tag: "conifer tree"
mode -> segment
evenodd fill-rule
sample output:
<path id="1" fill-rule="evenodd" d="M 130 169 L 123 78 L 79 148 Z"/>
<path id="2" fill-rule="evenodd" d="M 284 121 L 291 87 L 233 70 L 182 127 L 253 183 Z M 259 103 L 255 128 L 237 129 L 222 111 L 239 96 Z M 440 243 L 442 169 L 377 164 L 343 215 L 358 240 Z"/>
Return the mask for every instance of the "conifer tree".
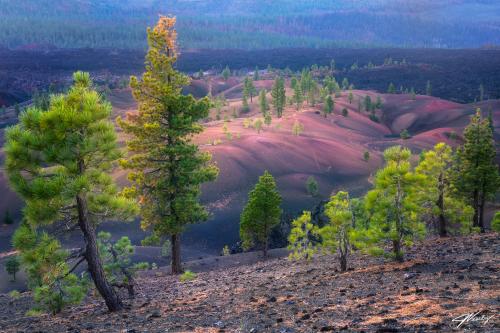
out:
<path id="1" fill-rule="evenodd" d="M 387 93 L 388 92 L 390 94 L 395 94 L 396 90 L 395 85 L 391 82 L 388 87 Z"/>
<path id="2" fill-rule="evenodd" d="M 454 196 L 454 190 L 451 183 L 452 149 L 444 143 L 439 143 L 435 145 L 434 149 L 423 153 L 423 158 L 415 170 L 416 173 L 423 176 L 424 185 L 421 192 L 419 200 L 425 209 L 427 214 L 433 219 L 438 219 L 438 232 L 441 237 L 446 237 L 450 232 L 451 227 L 458 229 L 458 233 L 462 233 L 470 230 L 472 218 L 472 208 Z"/>
<path id="3" fill-rule="evenodd" d="M 306 187 L 308 194 L 314 197 L 314 196 L 318 195 L 319 187 L 318 183 L 314 177 L 313 176 L 309 176 L 306 182 Z"/>
<path id="4" fill-rule="evenodd" d="M 455 165 L 454 184 L 458 190 L 472 206 L 474 210 L 473 226 L 481 228 L 481 232 L 485 232 L 484 213 L 485 203 L 489 200 L 493 199 L 499 188 L 500 184 L 500 178 L 498 170 L 498 166 L 495 162 L 496 153 L 492 130 L 488 119 L 483 119 L 481 115 L 481 110 L 477 109 L 476 114 L 471 117 L 470 123 L 464 131 L 464 144 L 457 150 L 457 158 Z"/>
<path id="5" fill-rule="evenodd" d="M 348 96 L 348 100 L 349 104 L 353 104 L 352 103 L 354 97 L 352 92 L 349 92 Z"/>
<path id="6" fill-rule="evenodd" d="M 146 58 L 146 71 L 140 80 L 136 77 L 131 77 L 131 85 L 134 97 L 139 105 L 138 113 L 129 113 L 125 119 L 118 119 L 119 125 L 132 138 L 126 143 L 130 154 L 128 159 L 123 161 L 123 166 L 131 171 L 128 177 L 132 184 L 126 191 L 128 195 L 139 199 L 142 220 L 141 227 L 152 234 L 145 242 L 158 242 L 164 237 L 170 236 L 172 249 L 172 274 L 182 273 L 180 248 L 181 234 L 187 225 L 206 220 L 209 215 L 199 202 L 200 188 L 201 184 L 216 179 L 219 170 L 212 164 L 210 154 L 200 152 L 198 146 L 191 141 L 192 136 L 203 131 L 203 127 L 197 122 L 208 115 L 210 104 L 208 99 L 195 100 L 193 96 L 181 94 L 182 88 L 189 84 L 189 77 L 173 69 L 177 58 L 177 52 L 175 24 L 175 18 L 161 16 L 156 27 L 147 31 L 149 48 Z"/>
<path id="7" fill-rule="evenodd" d="M 5 263 L 5 269 L 8 274 L 12 276 L 12 280 L 13 282 L 16 281 L 16 275 L 20 268 L 20 264 L 19 260 L 17 256 L 11 256 Z"/>
<path id="8" fill-rule="evenodd" d="M 120 298 L 106 278 L 97 246 L 95 228 L 100 221 L 112 219 L 119 220 L 127 219 L 136 214 L 135 203 L 117 194 L 117 188 L 110 175 L 111 170 L 121 154 L 118 148 L 114 126 L 108 119 L 111 114 L 111 105 L 105 102 L 92 87 L 92 82 L 88 73 L 76 72 L 74 76 L 74 84 L 67 95 L 56 95 L 51 98 L 47 112 L 35 107 L 21 113 L 20 123 L 7 131 L 6 158 L 6 169 L 13 188 L 25 200 L 24 223 L 15 234 L 14 243 L 21 253 L 24 263 L 32 267 L 33 276 L 38 277 L 38 283 L 34 283 L 38 288 L 35 292 L 41 301 L 59 299 L 53 311 L 58 312 L 63 305 L 62 284 L 69 283 L 67 292 L 79 283 L 65 261 L 71 258 L 48 232 L 40 233 L 39 229 L 50 225 L 79 230 L 85 247 L 74 257 L 78 258 L 77 265 L 86 260 L 89 273 L 98 291 L 104 299 L 110 311 L 120 310 L 123 306 Z M 38 255 L 44 250 L 49 255 Z M 48 267 L 42 270 L 34 268 L 43 266 Z"/>
<path id="9" fill-rule="evenodd" d="M 430 81 L 428 80 L 426 84 L 426 95 L 431 96 L 432 94 L 432 86 Z"/>
<path id="10" fill-rule="evenodd" d="M 349 82 L 347 78 L 344 78 L 342 82 L 342 90 L 347 90 L 349 86 Z"/>
<path id="11" fill-rule="evenodd" d="M 265 118 L 268 113 L 269 109 L 269 105 L 267 101 L 267 96 L 266 98 L 267 93 L 265 89 L 262 89 L 259 94 L 259 103 L 260 111 Z"/>
<path id="12" fill-rule="evenodd" d="M 296 105 L 296 109 L 299 110 L 300 110 L 301 107 L 303 102 L 303 96 L 302 89 L 300 84 L 297 84 L 294 90 L 294 92 L 293 99 Z"/>
<path id="13" fill-rule="evenodd" d="M 399 146 L 395 146 L 385 150 L 384 155 L 386 162 L 385 167 L 377 172 L 375 179 L 374 189 L 368 192 L 365 200 L 367 209 L 372 212 L 371 225 L 371 231 L 376 237 L 379 242 L 391 241 L 392 245 L 392 256 L 399 261 L 403 261 L 404 257 L 403 252 L 403 246 L 410 243 L 416 237 L 422 236 L 425 232 L 425 226 L 418 218 L 419 207 L 416 200 L 419 189 L 423 182 L 422 177 L 416 175 L 411 170 L 410 160 L 411 156 L 410 150 Z M 379 249 L 379 253 L 383 253 L 383 249 Z"/>
<path id="14" fill-rule="evenodd" d="M 256 66 L 254 72 L 253 81 L 256 81 L 260 80 L 259 74 L 259 70 L 258 66 Z"/>
<path id="15" fill-rule="evenodd" d="M 273 87 L 271 92 L 273 105 L 277 116 L 279 118 L 282 116 L 285 105 L 286 100 L 284 79 L 278 76 L 275 80 Z"/>
<path id="16" fill-rule="evenodd" d="M 364 104 L 366 112 L 369 112 L 370 111 L 372 107 L 372 103 L 371 98 L 370 96 L 366 95 L 364 100 Z"/>
<path id="17" fill-rule="evenodd" d="M 253 81 L 250 77 L 246 77 L 244 81 L 244 88 L 243 95 L 250 98 L 250 103 L 253 103 L 253 95 L 254 97 L 256 93 L 256 89 L 253 83 Z"/>
<path id="18" fill-rule="evenodd" d="M 330 94 L 328 95 L 325 100 L 324 102 L 323 109 L 323 114 L 325 118 L 334 111 L 334 101 Z"/>
<path id="19" fill-rule="evenodd" d="M 349 193 L 340 190 L 336 195 L 332 196 L 330 200 L 325 207 L 325 214 L 329 219 L 329 223 L 320 229 L 319 233 L 321 236 L 321 246 L 326 250 L 332 253 L 338 253 L 341 271 L 347 271 L 347 261 L 349 253 L 351 249 L 350 240 L 350 234 L 353 224 L 353 215 L 350 202 Z"/>
<path id="20" fill-rule="evenodd" d="M 282 211 L 280 207 L 281 203 L 281 196 L 277 190 L 274 178 L 268 171 L 265 171 L 254 188 L 249 194 L 249 199 L 241 215 L 240 222 L 240 237 L 243 243 L 243 249 L 249 249 L 257 243 L 262 249 L 264 257 L 267 257 L 269 236 L 273 227 L 279 224 Z"/>
<path id="21" fill-rule="evenodd" d="M 314 245 L 314 239 L 319 238 L 319 228 L 311 222 L 311 211 L 304 211 L 302 215 L 296 219 L 292 221 L 292 226 L 288 240 L 288 248 L 291 252 L 289 256 L 289 260 L 311 260 L 314 255 L 317 251 L 317 246 Z"/>
<path id="22" fill-rule="evenodd" d="M 222 73 L 222 75 L 225 81 L 227 81 L 229 78 L 231 74 L 231 72 L 229 66 L 226 66 Z"/>

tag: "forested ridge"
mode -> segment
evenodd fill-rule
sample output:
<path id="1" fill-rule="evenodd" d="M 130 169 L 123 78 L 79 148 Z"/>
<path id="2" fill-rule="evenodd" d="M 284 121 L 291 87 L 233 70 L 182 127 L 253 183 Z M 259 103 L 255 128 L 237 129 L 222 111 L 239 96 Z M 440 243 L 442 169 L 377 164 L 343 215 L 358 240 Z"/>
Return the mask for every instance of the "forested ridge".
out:
<path id="1" fill-rule="evenodd" d="M 49 45 L 68 48 L 90 47 L 135 48 L 145 48 L 145 28 L 156 20 L 159 14 L 172 14 L 178 16 L 178 30 L 180 34 L 180 45 L 185 48 L 240 48 L 244 49 L 290 47 L 441 47 L 464 48 L 499 44 L 499 4 L 494 1 L 385 1 L 340 1 L 333 3 L 327 0 L 294 2 L 282 0 L 269 2 L 256 0 L 204 1 L 194 1 L 178 0 L 166 2 L 154 0 L 146 1 L 129 0 L 125 1 L 73 0 L 68 1 L 0 0 L 0 44 L 12 48 L 29 45 Z"/>

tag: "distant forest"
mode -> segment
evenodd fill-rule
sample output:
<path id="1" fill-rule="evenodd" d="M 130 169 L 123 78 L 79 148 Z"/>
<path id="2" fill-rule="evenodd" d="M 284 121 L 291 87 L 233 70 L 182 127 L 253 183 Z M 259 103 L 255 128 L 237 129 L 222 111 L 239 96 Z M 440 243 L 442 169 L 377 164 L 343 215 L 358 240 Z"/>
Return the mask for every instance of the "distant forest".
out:
<path id="1" fill-rule="evenodd" d="M 105 0 L 0 0 L 0 45 L 11 48 L 45 46 L 53 46 L 63 48 L 122 48 L 143 49 L 145 45 L 145 27 L 153 24 L 160 13 L 177 15 L 180 43 L 183 48 L 229 48 L 252 49 L 294 47 L 419 47 L 464 48 L 500 45 L 500 3 L 495 0 L 363 0 L 359 1 L 303 0 L 299 1 L 279 0 L 268 1 L 260 0 Z"/>

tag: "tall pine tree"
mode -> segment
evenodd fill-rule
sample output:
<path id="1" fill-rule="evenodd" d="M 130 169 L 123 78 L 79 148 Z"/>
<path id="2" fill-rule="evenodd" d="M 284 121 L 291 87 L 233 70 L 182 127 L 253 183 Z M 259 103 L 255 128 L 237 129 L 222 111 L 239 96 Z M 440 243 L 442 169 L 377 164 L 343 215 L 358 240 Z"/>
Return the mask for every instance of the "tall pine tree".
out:
<path id="1" fill-rule="evenodd" d="M 139 105 L 139 113 L 130 113 L 125 120 L 118 119 L 120 126 L 132 138 L 126 143 L 131 156 L 122 164 L 125 168 L 130 169 L 129 178 L 132 184 L 127 193 L 138 198 L 141 208 L 141 227 L 153 233 L 148 240 L 157 241 L 166 236 L 171 236 L 172 258 L 172 274 L 182 273 L 180 247 L 180 236 L 186 225 L 205 220 L 209 216 L 198 200 L 202 183 L 213 180 L 217 177 L 218 169 L 210 163 L 211 159 L 210 154 L 200 152 L 198 146 L 191 142 L 192 136 L 203 131 L 203 127 L 197 122 L 207 116 L 210 104 L 208 99 L 195 100 L 193 96 L 181 94 L 182 88 L 190 83 L 188 77 L 174 69 L 174 64 L 177 60 L 175 18 L 161 17 L 157 25 L 152 29 L 147 29 L 149 49 L 146 58 L 146 71 L 140 81 L 135 77 L 130 78 L 133 94 Z"/>
<path id="2" fill-rule="evenodd" d="M 272 101 L 277 117 L 279 118 L 282 116 L 285 105 L 286 100 L 285 83 L 283 78 L 279 77 L 278 76 L 275 80 L 272 90 L 271 94 L 272 96 Z"/>
<path id="3" fill-rule="evenodd" d="M 111 114 L 111 105 L 103 101 L 101 97 L 92 87 L 92 82 L 88 73 L 76 72 L 74 76 L 74 84 L 67 95 L 57 95 L 52 97 L 47 111 L 34 107 L 21 114 L 20 123 L 7 131 L 6 168 L 12 186 L 25 201 L 24 217 L 25 222 L 16 233 L 14 242 L 22 254 L 29 253 L 23 260 L 30 265 L 31 276 L 43 275 L 36 284 L 39 288 L 37 295 L 45 295 L 50 299 L 60 299 L 62 304 L 64 287 L 54 291 L 67 277 L 75 286 L 76 278 L 68 268 L 66 262 L 72 257 L 63 251 L 49 230 L 41 234 L 38 229 L 51 225 L 57 225 L 52 230 L 62 229 L 79 230 L 85 247 L 72 256 L 78 258 L 77 264 L 86 261 L 88 270 L 97 290 L 104 299 L 109 310 L 116 311 L 123 308 L 120 298 L 106 278 L 98 249 L 95 228 L 99 221 L 113 219 L 126 219 L 135 215 L 136 211 L 134 202 L 118 195 L 117 188 L 110 175 L 111 170 L 121 156 L 117 143 L 113 124 L 108 119 Z M 50 267 L 40 270 L 36 267 Z M 44 252 L 49 255 L 36 255 Z"/>
<path id="4" fill-rule="evenodd" d="M 464 131 L 464 144 L 457 151 L 456 172 L 454 178 L 454 184 L 458 190 L 472 206 L 474 210 L 473 226 L 481 228 L 481 232 L 485 232 L 484 211 L 486 201 L 493 199 L 500 185 L 500 178 L 497 164 L 495 162 L 496 153 L 494 140 L 490 122 L 487 118 L 482 118 L 480 109 L 477 109 L 476 114 L 471 117 L 471 121 Z"/>

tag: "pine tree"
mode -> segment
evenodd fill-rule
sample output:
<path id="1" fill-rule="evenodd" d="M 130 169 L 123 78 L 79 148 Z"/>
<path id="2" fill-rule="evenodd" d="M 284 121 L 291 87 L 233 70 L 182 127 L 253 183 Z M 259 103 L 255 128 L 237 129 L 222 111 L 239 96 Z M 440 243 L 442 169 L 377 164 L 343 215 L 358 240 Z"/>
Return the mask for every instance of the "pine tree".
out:
<path id="1" fill-rule="evenodd" d="M 110 311 L 120 310 L 123 306 L 120 298 L 106 278 L 97 246 L 95 227 L 102 220 L 124 220 L 136 214 L 135 203 L 117 194 L 117 188 L 110 175 L 111 170 L 121 154 L 118 148 L 114 126 L 108 119 L 111 114 L 111 105 L 103 101 L 96 91 L 92 89 L 92 82 L 88 73 L 76 72 L 74 76 L 74 84 L 66 95 L 57 95 L 52 97 L 47 111 L 36 108 L 32 108 L 22 113 L 20 123 L 7 131 L 6 158 L 6 168 L 11 184 L 16 191 L 26 202 L 24 213 L 25 225 L 19 228 L 14 242 L 23 256 L 23 261 L 31 260 L 35 266 L 46 265 L 52 268 L 37 272 L 44 275 L 43 283 L 37 284 L 40 299 L 56 298 L 62 300 L 60 284 L 71 280 L 72 285 L 78 284 L 76 276 L 71 275 L 65 261 L 69 259 L 63 250 L 58 250 L 58 242 L 46 232 L 40 234 L 37 229 L 64 221 L 65 228 L 80 230 L 85 247 L 77 256 L 78 260 L 77 264 L 86 261 L 90 275 L 98 291 L 104 299 Z M 50 256 L 30 255 L 39 242 L 37 238 L 53 244 Z M 62 303 L 58 302 L 54 311 L 59 311 Z M 23 241 L 24 236 L 36 241 Z M 51 265 L 42 261 L 54 260 Z M 54 281 L 46 285 L 47 280 Z"/>
<path id="2" fill-rule="evenodd" d="M 365 110 L 368 112 L 370 111 L 372 107 L 372 103 L 371 98 L 370 96 L 366 95 L 364 101 Z"/>
<path id="3" fill-rule="evenodd" d="M 265 171 L 254 188 L 249 194 L 249 199 L 241 215 L 240 222 L 240 237 L 243 242 L 244 249 L 249 249 L 257 243 L 262 249 L 264 257 L 267 257 L 269 236 L 273 227 L 279 224 L 281 215 L 281 196 L 277 190 L 274 178 L 268 171 Z"/>
<path id="4" fill-rule="evenodd" d="M 300 84 L 297 84 L 294 90 L 294 92 L 293 99 L 296 105 L 296 109 L 299 110 L 300 110 L 301 107 L 303 102 L 303 96 L 302 89 Z"/>
<path id="5" fill-rule="evenodd" d="M 473 226 L 481 228 L 481 232 L 485 232 L 484 213 L 484 209 L 486 201 L 493 199 L 500 185 L 500 178 L 498 170 L 498 166 L 495 162 L 496 153 L 493 135 L 488 119 L 482 118 L 480 109 L 477 109 L 476 114 L 471 117 L 471 121 L 464 131 L 464 144 L 457 150 L 456 171 L 454 178 L 454 184 L 458 190 L 472 206 L 474 210 Z"/>
<path id="6" fill-rule="evenodd" d="M 349 92 L 348 96 L 348 100 L 349 104 L 353 104 L 352 103 L 354 97 L 352 92 Z"/>
<path id="7" fill-rule="evenodd" d="M 11 211 L 7 210 L 6 209 L 5 214 L 3 219 L 3 223 L 7 225 L 10 225 L 14 223 L 14 221 L 10 214 L 10 212 Z"/>
<path id="8" fill-rule="evenodd" d="M 416 94 L 414 88 L 412 87 L 410 92 L 411 98 L 411 100 L 414 100 L 412 101 L 416 100 Z"/>
<path id="9" fill-rule="evenodd" d="M 253 83 L 253 81 L 250 77 L 246 77 L 244 81 L 244 86 L 243 95 L 247 97 L 247 98 L 250 97 L 250 103 L 253 103 L 253 95 L 254 97 L 256 93 L 256 89 Z"/>
<path id="10" fill-rule="evenodd" d="M 273 105 L 277 116 L 279 118 L 282 116 L 285 105 L 286 100 L 284 79 L 278 76 L 275 80 L 273 87 L 271 92 Z"/>
<path id="11" fill-rule="evenodd" d="M 256 81 L 260 80 L 259 74 L 259 70 L 258 66 L 256 66 L 254 72 L 253 81 Z"/>
<path id="12" fill-rule="evenodd" d="M 292 127 L 292 132 L 295 136 L 299 136 L 304 130 L 304 128 L 302 124 L 297 120 L 296 119 Z"/>
<path id="13" fill-rule="evenodd" d="M 423 180 L 425 184 L 422 188 L 419 200 L 432 220 L 438 219 L 438 229 L 440 237 L 445 237 L 451 232 L 450 227 L 455 227 L 460 233 L 464 233 L 470 230 L 472 218 L 472 208 L 454 196 L 453 189 L 451 182 L 451 168 L 453 160 L 452 149 L 444 143 L 438 143 L 433 150 L 424 152 L 422 160 L 415 170 L 416 174 L 423 176 Z"/>
<path id="14" fill-rule="evenodd" d="M 19 260 L 17 256 L 11 256 L 5 263 L 5 269 L 8 274 L 12 276 L 12 281 L 16 281 L 16 275 L 20 268 L 20 264 Z"/>
<path id="15" fill-rule="evenodd" d="M 314 177 L 313 176 L 309 176 L 306 182 L 306 189 L 309 195 L 314 196 L 318 195 L 319 188 L 318 183 Z"/>
<path id="16" fill-rule="evenodd" d="M 387 93 L 388 92 L 390 94 L 395 94 L 396 90 L 395 85 L 391 82 L 388 87 Z"/>
<path id="17" fill-rule="evenodd" d="M 403 252 L 403 246 L 410 243 L 414 238 L 423 235 L 425 231 L 425 225 L 417 218 L 419 209 L 416 199 L 420 186 L 422 185 L 423 179 L 412 172 L 410 163 L 411 153 L 408 149 L 395 146 L 385 150 L 384 156 L 386 163 L 385 167 L 377 172 L 375 179 L 374 189 L 368 192 L 365 200 L 367 209 L 372 212 L 370 230 L 379 242 L 388 241 L 392 242 L 392 255 L 396 260 L 403 261 L 404 257 Z M 383 253 L 383 249 L 379 249 L 379 253 Z"/>
<path id="18" fill-rule="evenodd" d="M 267 101 L 267 96 L 266 98 L 267 93 L 265 89 L 262 89 L 259 94 L 259 101 L 260 111 L 265 118 L 268 113 L 269 109 L 269 105 Z"/>
<path id="19" fill-rule="evenodd" d="M 370 158 L 370 154 L 369 151 L 365 151 L 363 155 L 363 160 L 366 162 L 368 162 Z"/>
<path id="20" fill-rule="evenodd" d="M 289 256 L 289 260 L 301 260 L 303 259 L 308 260 L 312 259 L 317 250 L 317 246 L 314 245 L 314 239 L 319 238 L 319 228 L 311 222 L 311 212 L 305 210 L 302 215 L 296 219 L 292 221 L 292 226 L 288 240 L 288 248 L 291 252 Z"/>
<path id="21" fill-rule="evenodd" d="M 353 224 L 353 215 L 349 196 L 348 192 L 340 191 L 332 197 L 325 207 L 325 214 L 329 219 L 329 223 L 320 229 L 319 233 L 321 236 L 321 246 L 326 250 L 332 253 L 338 253 L 341 271 L 347 271 L 347 260 L 351 249 L 350 240 L 350 234 Z"/>
<path id="22" fill-rule="evenodd" d="M 325 100 L 324 102 L 323 109 L 323 114 L 325 118 L 334 111 L 334 101 L 330 94 L 328 95 Z"/>
<path id="23" fill-rule="evenodd" d="M 430 81 L 427 81 L 426 86 L 426 95 L 431 96 L 432 94 L 432 86 Z"/>
<path id="24" fill-rule="evenodd" d="M 342 81 L 342 90 L 347 90 L 349 86 L 349 82 L 347 78 L 344 78 Z"/>
<path id="25" fill-rule="evenodd" d="M 189 84 L 189 77 L 173 69 L 177 58 L 175 18 L 161 17 L 154 29 L 148 29 L 148 38 L 149 50 L 146 57 L 146 71 L 140 80 L 136 77 L 130 78 L 134 97 L 139 105 L 139 113 L 130 113 L 125 120 L 118 119 L 119 125 L 132 138 L 126 143 L 131 156 L 121 164 L 130 171 L 129 178 L 132 184 L 126 191 L 129 196 L 138 198 L 141 208 L 141 228 L 151 232 L 151 236 L 144 241 L 157 241 L 166 236 L 171 236 L 172 256 L 172 273 L 177 274 L 182 273 L 180 247 L 180 236 L 187 225 L 206 220 L 208 215 L 203 206 L 198 202 L 201 184 L 216 179 L 219 170 L 212 164 L 210 154 L 200 152 L 198 146 L 191 142 L 191 136 L 202 132 L 203 128 L 197 121 L 207 117 L 210 105 L 209 100 L 205 98 L 197 101 L 190 95 L 182 95 L 182 88 Z"/>
<path id="26" fill-rule="evenodd" d="M 222 75 L 225 81 L 227 81 L 229 78 L 231 74 L 231 72 L 229 66 L 226 66 L 222 73 Z"/>

